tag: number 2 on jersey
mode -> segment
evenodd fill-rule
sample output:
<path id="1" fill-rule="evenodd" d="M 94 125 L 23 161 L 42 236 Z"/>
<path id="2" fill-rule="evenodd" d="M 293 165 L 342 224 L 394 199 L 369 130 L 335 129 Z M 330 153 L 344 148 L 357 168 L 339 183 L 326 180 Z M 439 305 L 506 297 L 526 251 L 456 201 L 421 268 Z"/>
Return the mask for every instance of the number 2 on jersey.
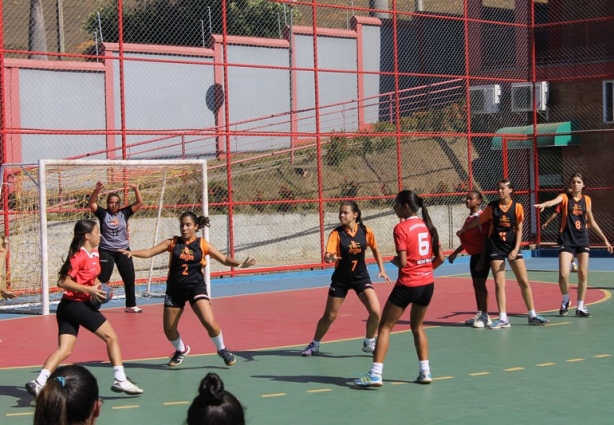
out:
<path id="1" fill-rule="evenodd" d="M 189 275 L 188 274 L 188 264 L 183 264 L 181 265 L 182 269 L 183 269 L 181 274 L 185 276 Z"/>

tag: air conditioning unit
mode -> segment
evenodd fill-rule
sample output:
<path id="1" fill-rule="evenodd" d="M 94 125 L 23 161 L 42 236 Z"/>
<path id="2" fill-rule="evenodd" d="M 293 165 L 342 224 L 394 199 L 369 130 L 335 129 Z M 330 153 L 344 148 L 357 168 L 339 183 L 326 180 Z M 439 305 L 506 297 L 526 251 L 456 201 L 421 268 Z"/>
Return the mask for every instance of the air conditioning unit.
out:
<path id="1" fill-rule="evenodd" d="M 500 99 L 501 95 L 501 86 L 497 83 L 492 85 L 474 86 L 469 88 L 472 114 L 490 114 L 499 112 Z"/>
<path id="2" fill-rule="evenodd" d="M 535 88 L 535 93 L 533 93 L 533 83 L 529 82 L 524 82 L 522 83 L 512 83 L 511 88 L 511 110 L 514 112 L 532 112 L 534 104 L 537 111 L 544 111 L 547 109 L 548 91 L 548 82 L 536 82 L 534 86 Z"/>

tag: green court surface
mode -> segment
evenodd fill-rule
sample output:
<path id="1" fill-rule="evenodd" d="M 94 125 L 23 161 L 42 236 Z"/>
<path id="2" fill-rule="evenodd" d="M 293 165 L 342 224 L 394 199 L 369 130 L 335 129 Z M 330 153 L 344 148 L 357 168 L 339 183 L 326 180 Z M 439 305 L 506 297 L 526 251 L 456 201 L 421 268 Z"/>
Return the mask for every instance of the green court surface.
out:
<path id="1" fill-rule="evenodd" d="M 393 334 L 384 370 L 384 387 L 377 389 L 355 389 L 351 382 L 369 370 L 371 358 L 361 351 L 362 338 L 340 341 L 324 341 L 321 356 L 309 358 L 299 356 L 303 346 L 273 347 L 265 350 L 236 352 L 237 365 L 226 368 L 217 356 L 188 356 L 180 368 L 172 369 L 165 367 L 163 358 L 128 362 L 129 376 L 138 383 L 149 382 L 142 397 L 118 396 L 110 391 L 112 373 L 108 364 L 86 364 L 98 379 L 104 404 L 98 424 L 184 424 L 188 405 L 197 392 L 198 381 L 208 372 L 216 372 L 246 408 L 247 423 L 251 425 L 280 424 L 490 424 L 572 424 L 583 425 L 612 423 L 614 411 L 614 317 L 611 291 L 614 287 L 612 272 L 594 272 L 589 273 L 590 287 L 603 293 L 600 301 L 589 306 L 593 318 L 575 318 L 573 307 L 568 317 L 558 317 L 559 300 L 535 300 L 542 312 L 548 308 L 557 308 L 543 314 L 552 321 L 545 327 L 526 326 L 526 316 L 513 316 L 511 329 L 490 330 L 465 327 L 461 323 L 429 328 L 430 360 L 434 381 L 430 386 L 413 383 L 419 371 L 410 331 Z M 35 378 L 38 367 L 15 369 L 0 369 L 0 423 L 7 425 L 30 424 L 32 419 L 31 397 L 22 389 L 24 381 Z M 530 272 L 531 281 L 556 282 L 556 272 Z M 520 296 L 516 283 L 508 276 L 508 298 Z M 450 311 L 470 309 L 469 306 L 450 306 Z M 3 356 L 19 355 L 4 347 Z M 278 332 L 293 332 L 290 322 L 289 328 L 280 328 Z M 575 306 L 575 288 L 570 292 Z M 489 280 L 489 290 L 493 290 L 493 282 Z"/>

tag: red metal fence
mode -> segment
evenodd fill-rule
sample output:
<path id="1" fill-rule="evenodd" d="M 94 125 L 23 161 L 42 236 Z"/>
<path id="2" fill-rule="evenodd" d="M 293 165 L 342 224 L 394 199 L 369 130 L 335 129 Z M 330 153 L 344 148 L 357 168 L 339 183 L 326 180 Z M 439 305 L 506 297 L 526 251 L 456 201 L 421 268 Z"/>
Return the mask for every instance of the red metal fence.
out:
<path id="1" fill-rule="evenodd" d="M 585 173 L 588 193 L 594 198 L 595 217 L 610 240 L 614 240 L 611 159 L 614 124 L 614 5 L 605 0 L 586 3 L 564 0 L 369 1 L 365 0 L 204 2 L 193 0 L 112 1 L 93 4 L 76 0 L 63 0 L 64 11 L 43 0 L 0 2 L 0 60 L 2 163 L 16 162 L 33 149 L 40 157 L 89 158 L 209 158 L 209 213 L 227 217 L 221 248 L 233 255 L 254 254 L 266 270 L 322 266 L 322 252 L 340 200 L 350 198 L 358 201 L 388 255 L 393 254 L 390 233 L 394 220 L 390 207 L 397 190 L 416 189 L 433 209 L 445 250 L 453 249 L 458 242 L 454 234 L 464 219 L 463 193 L 478 188 L 491 200 L 497 180 L 511 178 L 526 214 L 524 241 L 532 244 L 553 243 L 557 237 L 554 224 L 544 231 L 531 205 L 562 193 L 572 172 Z M 36 116 L 39 99 L 53 112 L 53 99 L 66 95 L 53 93 L 53 76 L 76 69 L 90 77 L 104 75 L 102 92 L 99 124 L 84 126 L 45 121 Z M 204 125 L 165 124 L 155 104 L 169 102 L 168 116 L 190 115 L 192 108 L 180 112 L 181 100 L 168 101 L 181 72 L 195 69 L 211 79 Z M 157 98 L 138 82 L 152 78 L 153 68 L 167 97 Z M 32 71 L 46 70 L 45 84 L 29 83 Z M 4 216 L 11 211 L 10 190 L 4 190 Z M 77 149 L 95 140 L 103 140 L 97 149 Z M 74 101 L 84 102 L 72 115 L 88 107 L 86 95 Z M 9 220 L 5 220 L 5 233 L 11 233 Z"/>

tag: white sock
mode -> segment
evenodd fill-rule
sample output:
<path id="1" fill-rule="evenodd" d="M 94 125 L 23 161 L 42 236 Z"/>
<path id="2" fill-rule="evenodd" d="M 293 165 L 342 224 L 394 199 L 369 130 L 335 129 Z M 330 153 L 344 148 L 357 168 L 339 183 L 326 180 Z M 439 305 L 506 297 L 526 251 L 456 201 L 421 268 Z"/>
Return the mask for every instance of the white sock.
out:
<path id="1" fill-rule="evenodd" d="M 422 372 L 430 372 L 429 360 L 422 360 L 424 361 L 419 361 L 419 371 Z"/>
<path id="2" fill-rule="evenodd" d="M 499 315 L 499 320 L 503 321 L 507 321 L 508 319 L 506 312 L 500 312 Z"/>
<path id="3" fill-rule="evenodd" d="M 224 349 L 225 347 L 223 339 L 222 331 L 220 329 L 220 332 L 218 336 L 210 338 L 215 345 L 218 352 Z"/>
<path id="4" fill-rule="evenodd" d="M 50 371 L 46 369 L 42 369 L 39 374 L 39 375 L 36 379 L 37 382 L 42 386 L 44 386 L 46 383 L 51 373 Z"/>
<path id="5" fill-rule="evenodd" d="M 313 347 L 319 347 L 321 343 L 321 341 L 316 341 L 315 339 L 311 341 L 313 342 L 311 343 L 315 346 Z"/>
<path id="6" fill-rule="evenodd" d="M 119 381 L 126 381 L 127 379 L 123 366 L 113 366 L 114 378 Z"/>
<path id="7" fill-rule="evenodd" d="M 577 305 L 577 309 L 580 310 L 584 310 L 584 301 L 582 300 L 583 301 L 578 300 Z"/>
<path id="8" fill-rule="evenodd" d="M 365 336 L 363 343 L 365 345 L 367 345 L 373 343 L 375 340 L 375 338 L 366 338 Z"/>
<path id="9" fill-rule="evenodd" d="M 181 338 L 180 336 L 178 339 L 174 340 L 170 340 L 171 344 L 172 344 L 176 351 L 178 351 L 182 353 L 185 352 L 186 348 L 185 344 L 184 343 Z"/>
<path id="10" fill-rule="evenodd" d="M 381 376 L 383 372 L 384 363 L 379 363 L 373 362 L 370 370 L 369 373 L 371 375 Z"/>
<path id="11" fill-rule="evenodd" d="M 529 318 L 533 318 L 536 317 L 536 311 L 534 310 L 529 310 L 528 314 L 529 316 Z"/>
<path id="12" fill-rule="evenodd" d="M 569 302 L 570 300 L 568 292 L 567 294 L 563 294 L 563 303 L 565 304 Z"/>
<path id="13" fill-rule="evenodd" d="M 476 315 L 481 316 L 482 315 L 482 311 L 478 310 L 476 314 Z"/>

